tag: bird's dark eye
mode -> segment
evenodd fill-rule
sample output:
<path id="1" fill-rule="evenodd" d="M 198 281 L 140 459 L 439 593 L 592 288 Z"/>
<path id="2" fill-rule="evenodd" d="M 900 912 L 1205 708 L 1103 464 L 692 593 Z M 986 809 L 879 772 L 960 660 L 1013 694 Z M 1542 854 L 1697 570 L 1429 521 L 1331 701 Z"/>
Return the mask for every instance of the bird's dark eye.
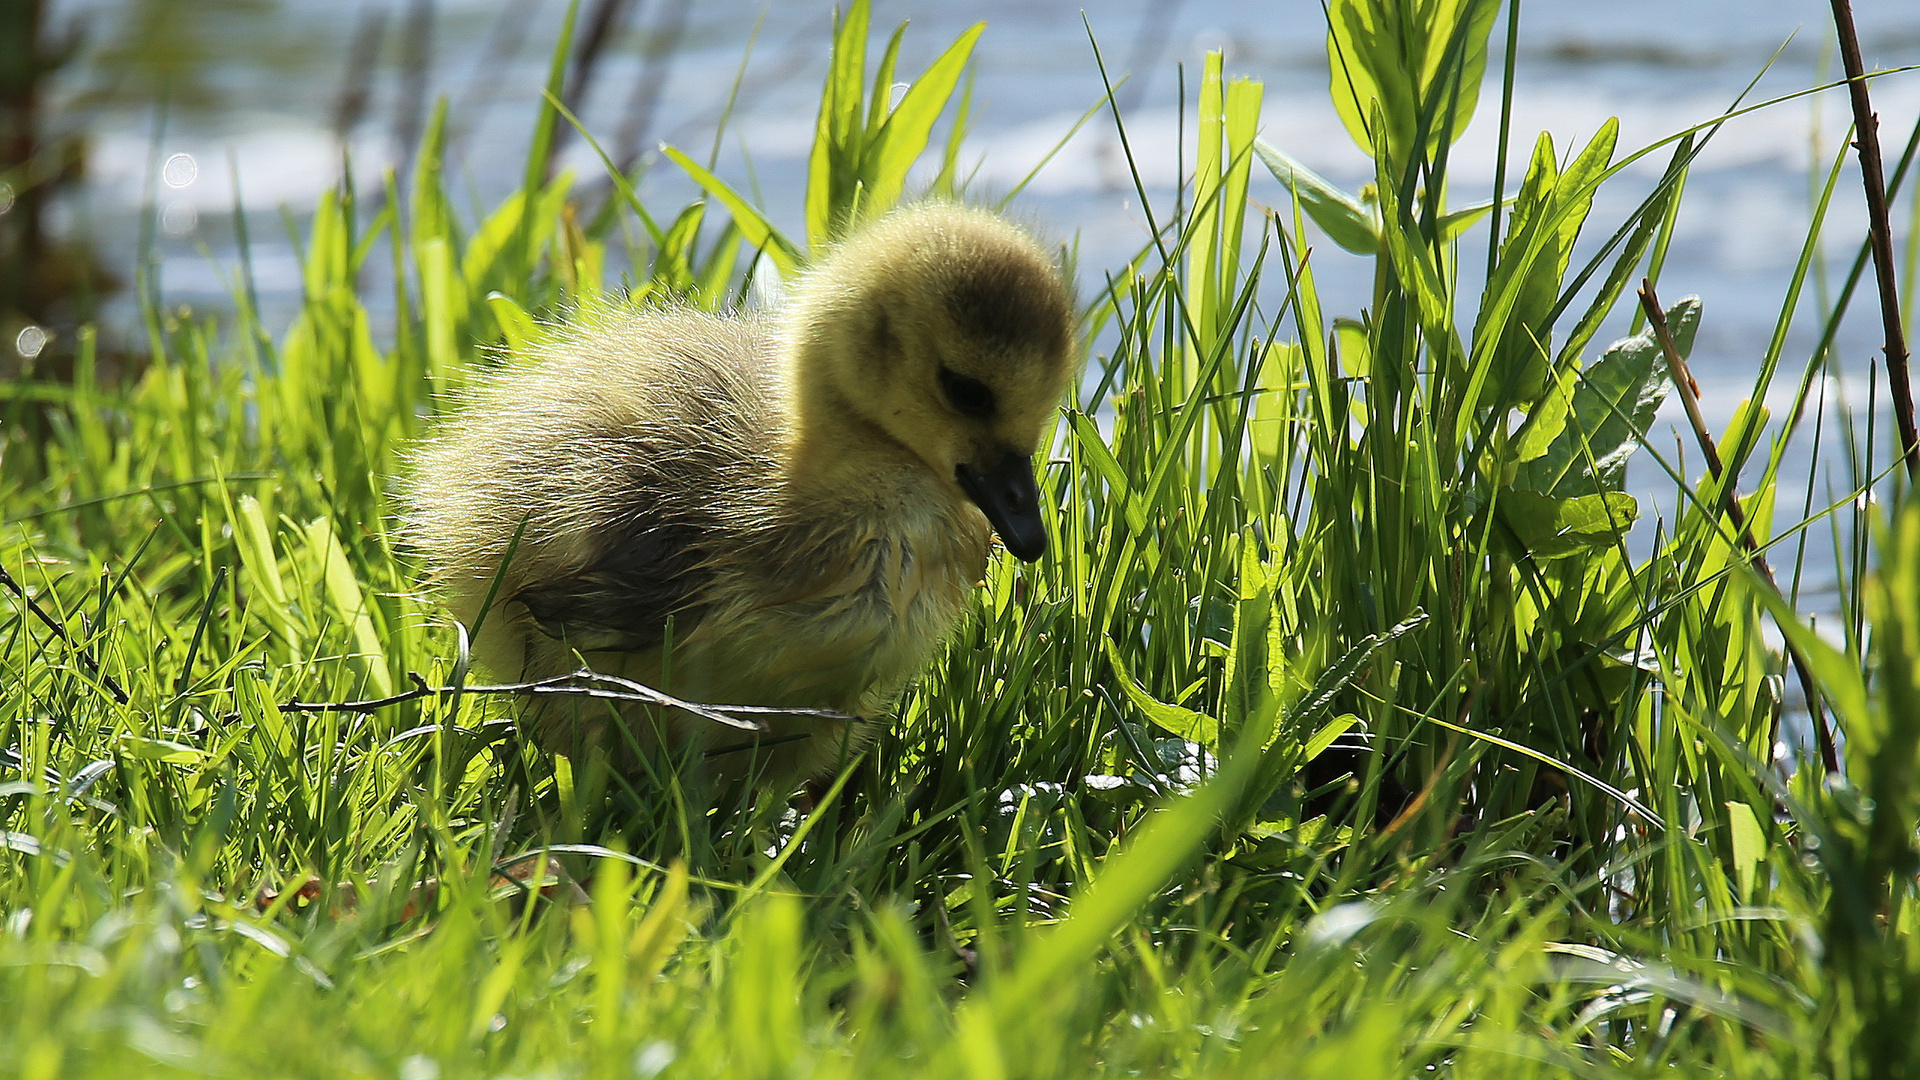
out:
<path id="1" fill-rule="evenodd" d="M 996 411 L 996 400 L 993 391 L 980 381 L 942 368 L 939 376 L 941 385 L 953 407 L 965 416 L 976 418 L 987 418 Z"/>

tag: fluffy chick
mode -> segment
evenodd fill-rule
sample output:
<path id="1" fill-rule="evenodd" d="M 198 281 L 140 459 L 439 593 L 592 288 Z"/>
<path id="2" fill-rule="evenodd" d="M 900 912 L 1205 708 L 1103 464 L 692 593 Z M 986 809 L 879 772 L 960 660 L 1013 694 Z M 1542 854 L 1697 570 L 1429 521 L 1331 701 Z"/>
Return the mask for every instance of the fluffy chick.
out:
<path id="1" fill-rule="evenodd" d="M 578 322 L 538 355 L 505 367 L 422 449 L 406 492 L 408 526 L 457 618 L 471 626 L 491 593 L 497 598 L 474 644 L 474 657 L 502 679 L 539 679 L 588 665 L 706 703 L 829 709 L 868 719 L 886 710 L 958 622 L 988 559 L 991 527 L 1015 556 L 1034 561 L 1047 547 L 1031 462 L 1074 368 L 1073 302 L 1060 270 L 1030 235 L 987 211 L 929 203 L 893 212 L 849 238 L 803 277 L 785 307 L 774 314 L 722 316 L 678 309 L 635 311 Z M 726 778 L 755 774 L 772 783 L 817 776 L 871 736 L 871 721 L 774 716 L 758 741 L 687 714 L 656 717 L 637 705 L 618 713 L 594 707 L 547 707 L 532 725 L 544 745 L 571 754 L 602 747 L 627 768 L 661 737 Z"/>

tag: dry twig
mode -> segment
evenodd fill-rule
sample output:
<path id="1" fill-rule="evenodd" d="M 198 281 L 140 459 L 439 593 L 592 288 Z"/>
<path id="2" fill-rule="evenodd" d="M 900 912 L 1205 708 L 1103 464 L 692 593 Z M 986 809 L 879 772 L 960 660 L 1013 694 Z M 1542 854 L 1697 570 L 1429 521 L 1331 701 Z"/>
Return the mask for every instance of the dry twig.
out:
<path id="1" fill-rule="evenodd" d="M 430 697 L 449 697 L 458 694 L 589 697 L 603 700 L 636 702 L 678 709 L 717 723 L 745 731 L 764 732 L 769 729 L 764 722 L 739 719 L 739 715 L 756 716 L 802 716 L 836 720 L 857 719 L 847 714 L 825 709 L 738 705 L 715 705 L 690 702 L 629 679 L 583 669 L 570 674 L 527 682 L 474 686 L 429 686 L 418 673 L 408 672 L 415 689 L 383 698 L 340 702 L 286 702 L 279 707 L 287 712 L 368 712 L 407 701 Z"/>

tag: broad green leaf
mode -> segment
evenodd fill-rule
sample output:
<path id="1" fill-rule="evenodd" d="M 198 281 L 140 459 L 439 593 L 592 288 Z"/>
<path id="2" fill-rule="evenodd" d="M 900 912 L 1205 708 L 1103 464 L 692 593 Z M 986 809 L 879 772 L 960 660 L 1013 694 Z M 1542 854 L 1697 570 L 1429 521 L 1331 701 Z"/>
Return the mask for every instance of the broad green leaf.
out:
<path id="1" fill-rule="evenodd" d="M 654 278 L 667 286 L 670 291 L 681 294 L 690 293 L 695 287 L 694 264 L 697 258 L 697 242 L 705 214 L 705 202 L 694 202 L 686 207 L 668 228 L 655 260 Z"/>
<path id="2" fill-rule="evenodd" d="M 837 22 L 809 165 L 806 211 L 807 240 L 814 255 L 844 227 L 858 193 L 860 159 L 863 155 L 865 135 L 862 104 L 865 81 L 866 42 L 870 23 L 870 0 L 855 0 Z"/>
<path id="3" fill-rule="evenodd" d="M 867 163 L 863 170 L 869 185 L 864 208 L 866 214 L 882 214 L 897 202 L 909 172 L 926 148 L 934 124 L 945 109 L 985 24 L 977 23 L 968 30 L 913 82 L 866 149 Z M 875 105 L 884 106 L 887 98 L 879 96 Z M 886 92 L 877 88 L 876 95 Z"/>
<path id="4" fill-rule="evenodd" d="M 1453 239 L 1491 212 L 1494 207 L 1492 201 L 1488 200 L 1457 209 L 1442 215 L 1439 222 L 1439 238 L 1443 241 L 1448 241 Z"/>
<path id="5" fill-rule="evenodd" d="M 1723 462 L 1742 461 L 1763 435 L 1771 414 L 1762 401 L 1746 397 L 1736 406 L 1718 443 Z M 1711 495 L 1713 500 L 1725 500 L 1725 483 L 1737 480 L 1736 476 L 1723 476 L 1720 482 L 1710 482 L 1702 485 L 1702 495 Z M 1760 494 L 1767 494 L 1775 490 L 1770 486 Z M 1756 536 L 1764 538 L 1764 533 L 1756 532 Z"/>
<path id="6" fill-rule="evenodd" d="M 466 320 L 468 294 L 448 241 L 436 236 L 420 244 L 416 258 L 420 278 L 422 320 L 429 374 L 442 383 L 457 380 L 462 369 L 457 345 Z"/>
<path id="7" fill-rule="evenodd" d="M 1510 529 L 1522 547 L 1538 559 L 1557 558 L 1590 548 L 1611 546 L 1621 539 L 1637 516 L 1637 501 L 1621 492 L 1607 492 L 1568 498 L 1552 498 L 1527 489 L 1507 488 L 1499 492 L 1497 509 L 1501 522 Z"/>
<path id="8" fill-rule="evenodd" d="M 1336 244 L 1355 254 L 1372 255 L 1378 252 L 1380 244 L 1377 214 L 1355 196 L 1346 193 L 1287 154 L 1263 140 L 1255 140 L 1255 151 L 1269 170 L 1293 195 L 1303 210 Z"/>
<path id="9" fill-rule="evenodd" d="M 690 877 L 684 861 L 676 858 L 670 867 L 667 879 L 645 916 L 634 929 L 627 945 L 628 956 L 635 969 L 645 977 L 656 976 L 684 941 L 692 927 L 690 920 L 694 917 L 688 902 Z"/>
<path id="10" fill-rule="evenodd" d="M 1270 341 L 1263 352 L 1259 385 L 1253 413 L 1249 421 L 1249 435 L 1253 448 L 1264 460 L 1274 461 L 1282 454 L 1283 444 L 1295 419 L 1295 395 L 1306 386 L 1303 369 L 1304 351 L 1296 344 Z"/>
<path id="11" fill-rule="evenodd" d="M 696 275 L 695 290 L 703 309 L 711 311 L 719 310 L 725 300 L 740 248 L 741 233 L 737 222 L 730 221 L 715 244 L 705 264 Z"/>
<path id="12" fill-rule="evenodd" d="M 1616 342 L 1591 367 L 1580 373 L 1564 424 L 1543 452 L 1525 457 L 1515 476 L 1514 485 L 1561 498 L 1622 489 L 1627 459 L 1642 442 L 1671 386 L 1661 350 L 1648 331 Z M 1668 315 L 1677 347 L 1684 355 L 1690 350 L 1700 317 L 1699 298 L 1688 297 L 1673 306 Z M 1541 405 L 1552 409 L 1552 394 Z"/>
<path id="13" fill-rule="evenodd" d="M 1262 92 L 1261 86 L 1246 79 L 1225 79 L 1222 54 L 1218 50 L 1207 53 L 1201 86 L 1192 219 L 1188 229 L 1186 297 L 1194 332 L 1188 355 L 1189 371 L 1197 373 L 1225 330 L 1241 284 L 1239 256 L 1246 206 L 1245 194 Z M 1214 388 L 1224 393 L 1233 388 L 1221 383 Z"/>
<path id="14" fill-rule="evenodd" d="M 457 220 L 441 183 L 447 124 L 447 100 L 443 97 L 436 102 L 414 164 L 410 214 L 407 215 L 408 243 L 417 253 L 419 245 L 432 238 L 458 238 Z"/>
<path id="15" fill-rule="evenodd" d="M 520 189 L 521 193 L 540 190 L 550 167 L 553 147 L 559 119 L 557 107 L 563 95 L 579 4 L 579 0 L 570 0 L 564 17 L 560 34 L 550 55 L 545 91 L 537 116 Z M 537 251 L 539 246 L 528 244 L 527 251 Z"/>
<path id="16" fill-rule="evenodd" d="M 1391 255 L 1391 268 L 1399 278 L 1402 290 L 1414 304 L 1429 342 L 1449 341 L 1454 335 L 1449 304 L 1450 291 L 1445 284 L 1432 247 L 1414 231 L 1414 223 L 1400 205 L 1390 184 L 1376 184 L 1380 199 L 1380 232 Z"/>
<path id="17" fill-rule="evenodd" d="M 552 232 L 553 225 L 572 187 L 573 173 L 567 170 L 539 190 L 530 207 L 523 191 L 515 192 L 498 207 L 469 242 L 462 258 L 461 275 L 476 290 L 486 287 L 490 279 L 509 288 L 525 285 L 515 279 L 525 270 L 510 261 L 516 254 L 526 258 L 544 248 Z M 503 271 L 499 277 L 493 277 L 497 269 Z M 503 266 L 502 258 L 510 260 Z"/>
<path id="18" fill-rule="evenodd" d="M 1610 161 L 1617 136 L 1617 121 L 1609 119 L 1562 174 L 1558 168 L 1551 137 L 1542 132 L 1513 212 L 1511 227 L 1485 294 L 1474 336 L 1475 356 L 1489 365 L 1485 380 L 1502 402 L 1525 402 L 1537 398 L 1543 391 L 1550 367 L 1553 328 L 1549 319 L 1558 303 L 1560 286 L 1575 242 L 1588 213 L 1599 179 Z"/>
<path id="19" fill-rule="evenodd" d="M 1692 346 L 1695 340 L 1701 314 L 1701 298 L 1697 296 L 1687 296 L 1678 301 L 1667 312 L 1670 336 L 1679 355 L 1684 359 L 1690 358 Z"/>
<path id="20" fill-rule="evenodd" d="M 1103 644 L 1109 660 L 1127 698 L 1154 723 L 1173 734 L 1211 750 L 1217 747 L 1220 734 L 1219 721 L 1208 715 L 1159 701 L 1134 680 L 1111 639 L 1104 639 Z"/>
<path id="21" fill-rule="evenodd" d="M 1355 319 L 1342 316 L 1335 319 L 1335 342 L 1341 369 L 1357 377 L 1365 377 L 1372 373 L 1371 339 L 1367 327 Z"/>
<path id="22" fill-rule="evenodd" d="M 1345 713 L 1335 717 L 1322 726 L 1303 746 L 1300 758 L 1301 763 L 1310 762 L 1329 749 L 1338 738 L 1360 723 L 1360 717 L 1351 713 Z"/>
<path id="23" fill-rule="evenodd" d="M 511 298 L 497 291 L 487 295 L 487 303 L 501 329 L 509 349 L 514 355 L 523 357 L 530 354 L 532 345 L 539 339 L 539 329 L 532 317 Z"/>
<path id="24" fill-rule="evenodd" d="M 903 22 L 896 27 L 889 41 L 873 79 L 868 102 L 868 116 L 865 124 L 866 134 L 870 137 L 878 131 L 886 121 L 891 105 L 891 97 L 900 49 L 908 23 Z"/>
<path id="25" fill-rule="evenodd" d="M 1265 86 L 1260 82 L 1243 77 L 1237 77 L 1226 83 L 1224 107 L 1224 171 L 1220 204 L 1223 214 L 1220 236 L 1221 248 L 1219 280 L 1224 287 L 1222 308 L 1231 306 L 1231 287 L 1241 280 L 1241 251 L 1245 234 L 1244 223 L 1248 202 L 1247 195 L 1254 155 L 1253 143 L 1258 130 Z"/>
<path id="26" fill-rule="evenodd" d="M 1485 67 L 1488 34 L 1501 5 L 1493 0 L 1435 0 L 1414 4 L 1385 3 L 1380 0 L 1332 0 L 1327 9 L 1330 92 L 1338 113 L 1355 143 L 1370 153 L 1386 148 L 1396 161 L 1409 161 L 1417 151 L 1424 158 L 1458 137 L 1473 116 Z M 1423 127 L 1426 133 L 1425 146 L 1413 145 Z M 1378 103 L 1379 118 L 1370 110 Z"/>
<path id="27" fill-rule="evenodd" d="M 1693 152 L 1693 137 L 1689 134 L 1677 143 L 1660 186 L 1637 210 L 1638 220 L 1602 286 L 1595 292 L 1584 314 L 1567 335 L 1558 355 L 1561 363 L 1570 362 L 1582 353 L 1634 275 L 1654 238 L 1675 208 L 1682 192 L 1687 166 Z M 1635 327 L 1640 326 L 1640 313 L 1636 311 Z M 1563 295 L 1561 304 L 1571 298 Z"/>
<path id="28" fill-rule="evenodd" d="M 1274 577 L 1261 562 L 1253 533 L 1249 530 L 1240 537 L 1241 553 L 1233 636 L 1228 651 L 1224 676 L 1225 689 L 1222 716 L 1230 728 L 1235 728 L 1264 704 L 1269 696 L 1269 657 L 1267 649 L 1274 590 Z"/>
<path id="29" fill-rule="evenodd" d="M 290 602 L 274 550 L 272 532 L 260 503 L 252 495 L 243 495 L 236 501 L 235 540 L 240 549 L 250 585 L 264 596 L 275 610 L 283 613 Z"/>
<path id="30" fill-rule="evenodd" d="M 1576 365 L 1568 365 L 1540 399 L 1529 409 L 1527 421 L 1513 444 L 1514 460 L 1520 463 L 1530 462 L 1543 456 L 1566 429 L 1581 373 Z"/>

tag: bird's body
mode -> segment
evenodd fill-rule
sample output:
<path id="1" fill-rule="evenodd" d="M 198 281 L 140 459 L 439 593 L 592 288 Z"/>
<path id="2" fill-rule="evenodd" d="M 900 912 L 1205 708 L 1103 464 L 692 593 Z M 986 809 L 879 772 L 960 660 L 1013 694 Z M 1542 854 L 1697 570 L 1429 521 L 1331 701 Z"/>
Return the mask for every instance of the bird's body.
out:
<path id="1" fill-rule="evenodd" d="M 471 627 L 492 595 L 474 656 L 501 678 L 538 679 L 590 666 L 705 703 L 833 710 L 868 719 L 884 711 L 959 621 L 990 554 L 990 520 L 1026 558 L 1044 544 L 1028 459 L 1070 371 L 1071 311 L 1059 273 L 1025 234 L 984 212 L 938 205 L 897 212 L 848 242 L 803 279 L 793 300 L 776 315 L 720 316 L 673 308 L 608 315 L 569 328 L 540 356 L 502 370 L 422 453 L 408 494 L 410 535 L 425 552 L 457 618 Z M 547 708 L 536 723 L 543 743 L 572 754 L 600 746 L 622 759 L 655 742 L 657 721 L 670 745 L 706 751 L 721 775 L 815 776 L 868 737 L 867 723 L 774 716 L 760 741 L 682 712 L 661 719 L 603 708 Z"/>

